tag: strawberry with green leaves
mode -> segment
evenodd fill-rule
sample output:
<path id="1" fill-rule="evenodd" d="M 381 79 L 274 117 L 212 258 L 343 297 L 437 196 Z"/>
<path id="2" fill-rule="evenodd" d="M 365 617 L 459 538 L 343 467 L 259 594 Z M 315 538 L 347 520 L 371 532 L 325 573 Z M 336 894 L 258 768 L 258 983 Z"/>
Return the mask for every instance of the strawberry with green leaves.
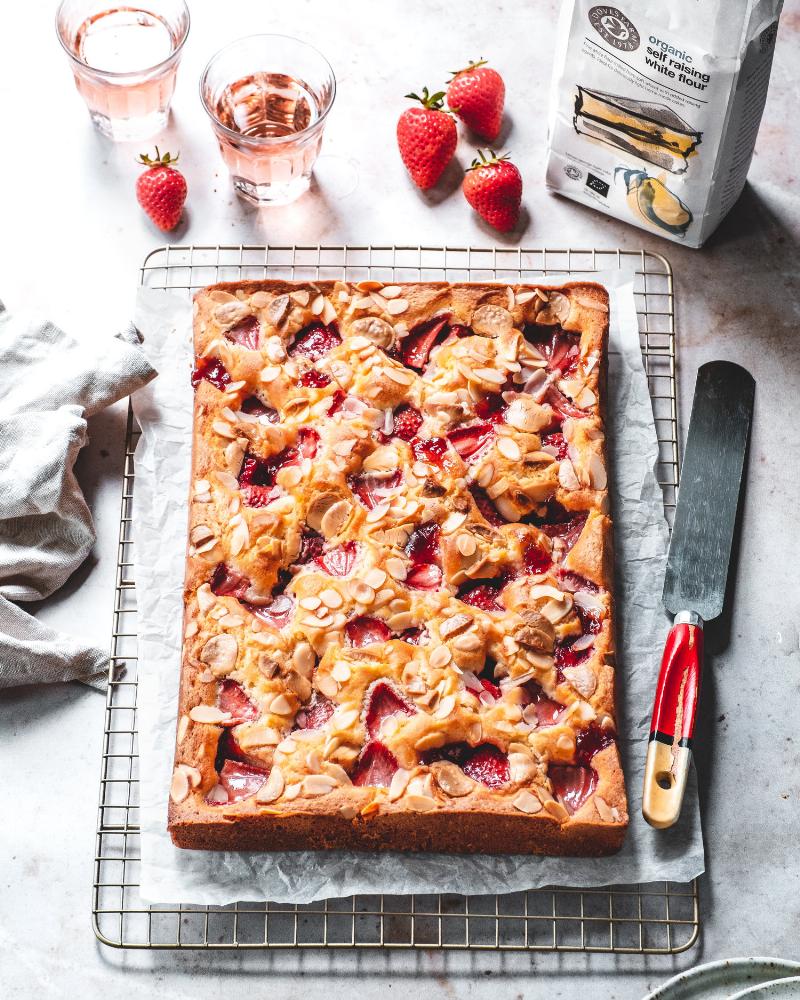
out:
<path id="1" fill-rule="evenodd" d="M 522 180 L 519 170 L 508 158 L 508 154 L 499 157 L 493 150 L 489 158 L 479 149 L 479 158 L 475 159 L 465 175 L 462 186 L 466 200 L 485 221 L 501 232 L 511 231 L 516 226 L 519 216 L 522 191 Z"/>
<path id="2" fill-rule="evenodd" d="M 414 183 L 423 191 L 433 187 L 439 179 L 453 156 L 457 143 L 457 133 L 455 123 L 451 115 L 443 109 L 444 91 L 430 94 L 425 86 L 421 96 L 412 93 L 405 96 L 419 102 L 421 106 L 408 108 L 400 116 L 397 126 L 397 139 L 401 157 Z"/>
<path id="3" fill-rule="evenodd" d="M 137 200 L 146 213 L 159 229 L 166 231 L 174 229 L 180 221 L 187 194 L 187 186 L 184 176 L 172 165 L 178 161 L 178 154 L 173 158 L 169 152 L 162 155 L 156 146 L 154 159 L 147 154 L 141 154 L 137 161 L 148 169 L 137 178 L 136 189 Z"/>
<path id="4" fill-rule="evenodd" d="M 446 92 L 448 107 L 470 128 L 479 136 L 489 142 L 495 142 L 501 130 L 505 93 L 505 86 L 502 78 L 497 71 L 486 65 L 486 59 L 475 62 L 471 61 L 467 67 L 458 71 L 454 71 Z"/>

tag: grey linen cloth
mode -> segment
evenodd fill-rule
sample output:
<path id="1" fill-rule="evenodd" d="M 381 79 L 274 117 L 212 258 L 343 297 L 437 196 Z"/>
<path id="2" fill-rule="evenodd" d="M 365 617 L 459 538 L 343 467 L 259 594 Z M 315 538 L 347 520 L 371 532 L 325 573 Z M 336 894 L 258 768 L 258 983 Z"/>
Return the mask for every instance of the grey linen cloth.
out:
<path id="1" fill-rule="evenodd" d="M 96 538 L 91 515 L 73 470 L 79 452 L 87 440 L 87 418 L 150 381 L 156 374 L 141 349 L 139 335 L 132 326 L 116 336 L 92 343 L 79 341 L 52 324 L 28 314 L 8 312 L 0 302 L 0 687 L 78 679 L 102 688 L 107 671 L 108 653 L 46 626 L 17 606 L 17 602 L 39 601 L 56 591 L 87 556 Z"/>

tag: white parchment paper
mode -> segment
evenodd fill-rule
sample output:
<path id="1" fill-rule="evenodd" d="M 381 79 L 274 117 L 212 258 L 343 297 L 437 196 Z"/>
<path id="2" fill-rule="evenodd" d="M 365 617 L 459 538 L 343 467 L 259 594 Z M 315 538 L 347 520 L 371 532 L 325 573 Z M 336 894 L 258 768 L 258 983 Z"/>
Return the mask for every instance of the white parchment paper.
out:
<path id="1" fill-rule="evenodd" d="M 174 849 L 166 829 L 167 798 L 173 760 L 181 642 L 182 603 L 191 447 L 191 308 L 184 295 L 140 289 L 135 320 L 159 377 L 134 395 L 134 408 L 143 433 L 135 457 L 134 555 L 138 609 L 141 895 L 148 901 L 166 903 L 224 904 L 240 900 L 300 903 L 358 893 L 458 892 L 467 894 L 507 892 L 552 885 L 583 887 L 664 880 L 686 882 L 703 871 L 703 849 L 696 784 L 692 772 L 680 822 L 668 831 L 654 831 L 642 819 L 640 809 L 644 762 L 658 663 L 668 623 L 660 602 L 668 537 L 660 490 L 653 472 L 658 449 L 650 399 L 640 351 L 631 272 L 613 271 L 596 275 L 611 294 L 608 426 L 615 525 L 617 599 L 619 730 L 629 798 L 630 827 L 623 849 L 615 856 L 601 859 L 382 853 L 367 856 L 351 852 L 293 852 L 277 853 L 199 852 Z"/>

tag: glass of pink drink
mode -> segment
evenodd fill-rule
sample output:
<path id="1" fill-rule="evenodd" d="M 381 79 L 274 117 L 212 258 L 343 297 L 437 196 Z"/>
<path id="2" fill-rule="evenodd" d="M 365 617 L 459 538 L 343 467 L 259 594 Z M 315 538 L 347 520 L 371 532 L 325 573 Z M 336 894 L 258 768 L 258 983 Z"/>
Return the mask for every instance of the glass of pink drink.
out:
<path id="1" fill-rule="evenodd" d="M 258 205 L 282 205 L 293 201 L 309 188 L 312 171 L 320 149 L 324 126 L 335 97 L 336 84 L 334 74 L 327 60 L 310 45 L 287 36 L 273 35 L 255 35 L 234 42 L 217 53 L 207 65 L 200 82 L 201 99 L 209 116 L 236 192 Z"/>
<path id="2" fill-rule="evenodd" d="M 86 102 L 93 123 L 105 136 L 122 141 L 142 139 L 154 134 L 166 125 L 181 51 L 189 30 L 189 13 L 185 0 L 133 0 L 133 6 L 111 6 L 108 0 L 63 0 L 57 11 L 56 26 L 59 39 L 69 57 L 77 89 Z"/>

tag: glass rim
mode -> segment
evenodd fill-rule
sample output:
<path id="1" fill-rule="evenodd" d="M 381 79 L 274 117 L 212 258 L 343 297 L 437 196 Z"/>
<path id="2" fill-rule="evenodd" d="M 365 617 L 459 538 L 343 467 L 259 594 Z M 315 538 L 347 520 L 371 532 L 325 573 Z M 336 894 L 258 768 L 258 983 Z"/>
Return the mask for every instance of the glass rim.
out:
<path id="1" fill-rule="evenodd" d="M 228 43 L 211 56 L 202 73 L 199 82 L 199 90 L 202 105 L 214 126 L 233 139 L 254 146 L 274 146 L 297 140 L 319 129 L 325 121 L 333 105 L 337 90 L 336 76 L 330 63 L 320 50 L 304 40 L 288 35 L 277 33 L 259 33 L 240 37 Z M 213 63 L 224 53 L 238 44 L 257 39 L 286 40 L 298 44 L 314 53 L 327 68 L 332 83 L 330 95 L 326 106 L 315 121 L 302 130 L 286 136 L 258 137 L 249 136 L 230 128 L 223 123 L 209 106 L 204 94 L 205 84 Z"/>
<path id="2" fill-rule="evenodd" d="M 57 36 L 62 47 L 72 62 L 92 73 L 107 77 L 121 79 L 144 73 L 149 73 L 164 67 L 178 55 L 183 47 L 189 34 L 191 23 L 190 11 L 186 0 L 181 0 L 186 20 L 185 30 L 178 43 L 166 58 L 157 63 L 136 70 L 116 71 L 97 69 L 76 56 L 66 43 L 59 26 L 59 20 L 62 10 L 70 0 L 61 0 L 55 14 L 55 24 Z M 147 13 L 153 14 L 153 12 L 141 7 Z"/>

